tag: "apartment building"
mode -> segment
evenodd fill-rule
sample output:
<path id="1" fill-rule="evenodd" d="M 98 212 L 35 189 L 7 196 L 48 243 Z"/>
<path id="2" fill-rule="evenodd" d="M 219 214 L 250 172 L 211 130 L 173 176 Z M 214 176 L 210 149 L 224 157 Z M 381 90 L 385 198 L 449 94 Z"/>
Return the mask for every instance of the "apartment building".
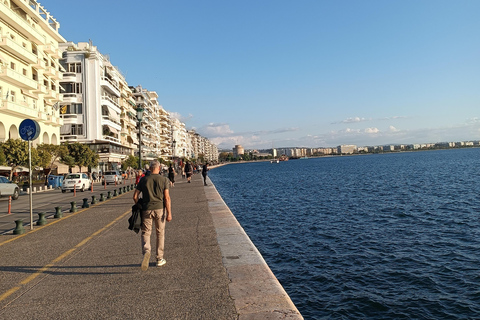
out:
<path id="1" fill-rule="evenodd" d="M 184 123 L 180 122 L 181 121 L 177 119 L 170 116 L 170 120 L 172 128 L 172 135 L 173 155 L 172 153 L 173 158 L 191 158 L 191 140 L 188 134 Z"/>
<path id="2" fill-rule="evenodd" d="M 35 119 L 39 124 L 41 132 L 39 138 L 34 141 L 34 145 L 40 143 L 60 144 L 60 128 L 63 123 L 59 116 L 58 103 L 62 98 L 59 92 L 59 82 L 62 78 L 62 67 L 59 63 L 60 54 L 58 46 L 66 40 L 59 34 L 60 24 L 36 0 L 0 0 L 0 141 L 19 138 L 18 126 L 25 119 Z"/>
<path id="3" fill-rule="evenodd" d="M 112 65 L 108 56 L 100 53 L 97 48 L 90 43 L 80 42 L 76 44 L 68 42 L 59 45 L 62 55 L 61 63 L 65 70 L 61 84 L 61 90 L 63 94 L 63 100 L 60 104 L 60 113 L 64 123 L 60 131 L 61 142 L 75 142 L 84 143 L 99 154 L 99 165 L 101 170 L 116 169 L 120 167 L 122 161 L 136 149 L 132 136 L 134 123 L 127 120 L 133 118 L 132 108 L 128 108 L 123 100 L 133 102 L 133 96 L 129 96 L 125 79 L 116 67 Z M 131 133 L 129 141 L 128 134 L 124 140 L 130 142 L 122 144 L 121 134 L 122 130 L 121 114 L 123 109 L 130 118 L 124 118 L 124 124 L 128 124 L 126 134 L 129 127 Z M 121 86 L 126 98 L 122 97 Z"/>

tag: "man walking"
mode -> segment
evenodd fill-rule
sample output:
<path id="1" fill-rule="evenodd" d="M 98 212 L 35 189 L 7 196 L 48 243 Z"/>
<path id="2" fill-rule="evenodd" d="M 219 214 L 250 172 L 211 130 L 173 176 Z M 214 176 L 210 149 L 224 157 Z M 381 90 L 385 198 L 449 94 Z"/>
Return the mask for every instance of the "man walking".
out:
<path id="1" fill-rule="evenodd" d="M 142 222 L 141 227 L 142 233 L 141 237 L 143 258 L 141 269 L 144 271 L 148 269 L 151 253 L 151 244 L 150 240 L 152 229 L 152 222 L 155 221 L 156 235 L 156 254 L 157 266 L 162 266 L 167 262 L 164 258 L 164 250 L 165 222 L 172 221 L 171 206 L 171 201 L 169 193 L 169 183 L 168 179 L 160 175 L 160 163 L 156 160 L 151 163 L 150 168 L 151 174 L 146 176 L 139 181 L 133 196 L 135 204 L 138 202 L 140 193 L 142 193 Z"/>

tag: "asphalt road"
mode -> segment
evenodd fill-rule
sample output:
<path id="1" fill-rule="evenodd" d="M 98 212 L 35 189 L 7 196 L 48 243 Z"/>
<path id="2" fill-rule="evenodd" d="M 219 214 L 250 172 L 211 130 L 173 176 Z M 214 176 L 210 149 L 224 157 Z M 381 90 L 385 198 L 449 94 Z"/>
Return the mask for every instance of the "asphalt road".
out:
<path id="1" fill-rule="evenodd" d="M 105 201 L 86 209 L 80 209 L 75 213 L 66 213 L 62 219 L 49 218 L 47 225 L 39 227 L 22 235 L 0 234 L 0 319 L 238 319 L 238 314 L 228 288 L 230 282 L 224 266 L 201 178 L 198 174 L 190 185 L 181 180 L 171 191 L 173 214 L 172 222 L 167 223 L 165 253 L 167 264 L 160 268 L 155 266 L 153 256 L 149 269 L 143 273 L 140 268 L 141 256 L 140 236 L 127 229 L 132 202 L 132 191 Z M 63 194 L 59 191 L 51 191 L 34 196 L 35 211 L 46 210 L 52 213 L 55 206 L 61 205 L 66 209 L 68 203 L 74 199 L 72 194 Z M 28 207 L 28 197 L 22 196 L 15 205 L 15 216 L 21 216 Z M 77 206 L 80 199 L 92 193 L 76 194 Z M 99 194 L 103 189 L 93 192 Z"/>

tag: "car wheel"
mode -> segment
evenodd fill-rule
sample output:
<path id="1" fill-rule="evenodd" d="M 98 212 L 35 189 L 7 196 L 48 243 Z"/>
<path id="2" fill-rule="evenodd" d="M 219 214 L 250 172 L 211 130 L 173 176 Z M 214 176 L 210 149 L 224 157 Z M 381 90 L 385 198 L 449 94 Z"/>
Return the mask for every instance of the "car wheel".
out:
<path id="1" fill-rule="evenodd" d="M 62 189 L 62 193 L 66 193 L 66 190 L 64 189 Z"/>
<path id="2" fill-rule="evenodd" d="M 19 195 L 19 189 L 17 188 L 16 187 L 12 196 L 13 201 L 14 200 L 18 199 Z"/>

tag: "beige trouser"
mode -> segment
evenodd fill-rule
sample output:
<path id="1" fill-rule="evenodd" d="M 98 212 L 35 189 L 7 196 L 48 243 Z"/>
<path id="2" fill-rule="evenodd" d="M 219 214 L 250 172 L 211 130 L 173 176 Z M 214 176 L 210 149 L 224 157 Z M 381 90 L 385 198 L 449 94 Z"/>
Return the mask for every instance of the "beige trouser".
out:
<path id="1" fill-rule="evenodd" d="M 163 209 L 158 209 L 156 210 L 152 210 L 142 211 L 142 224 L 141 228 L 142 232 L 141 238 L 142 246 L 142 253 L 151 252 L 151 244 L 150 240 L 152 229 L 152 221 L 155 221 L 156 233 L 156 259 L 158 260 L 163 259 L 164 251 L 164 244 L 166 213 Z"/>

